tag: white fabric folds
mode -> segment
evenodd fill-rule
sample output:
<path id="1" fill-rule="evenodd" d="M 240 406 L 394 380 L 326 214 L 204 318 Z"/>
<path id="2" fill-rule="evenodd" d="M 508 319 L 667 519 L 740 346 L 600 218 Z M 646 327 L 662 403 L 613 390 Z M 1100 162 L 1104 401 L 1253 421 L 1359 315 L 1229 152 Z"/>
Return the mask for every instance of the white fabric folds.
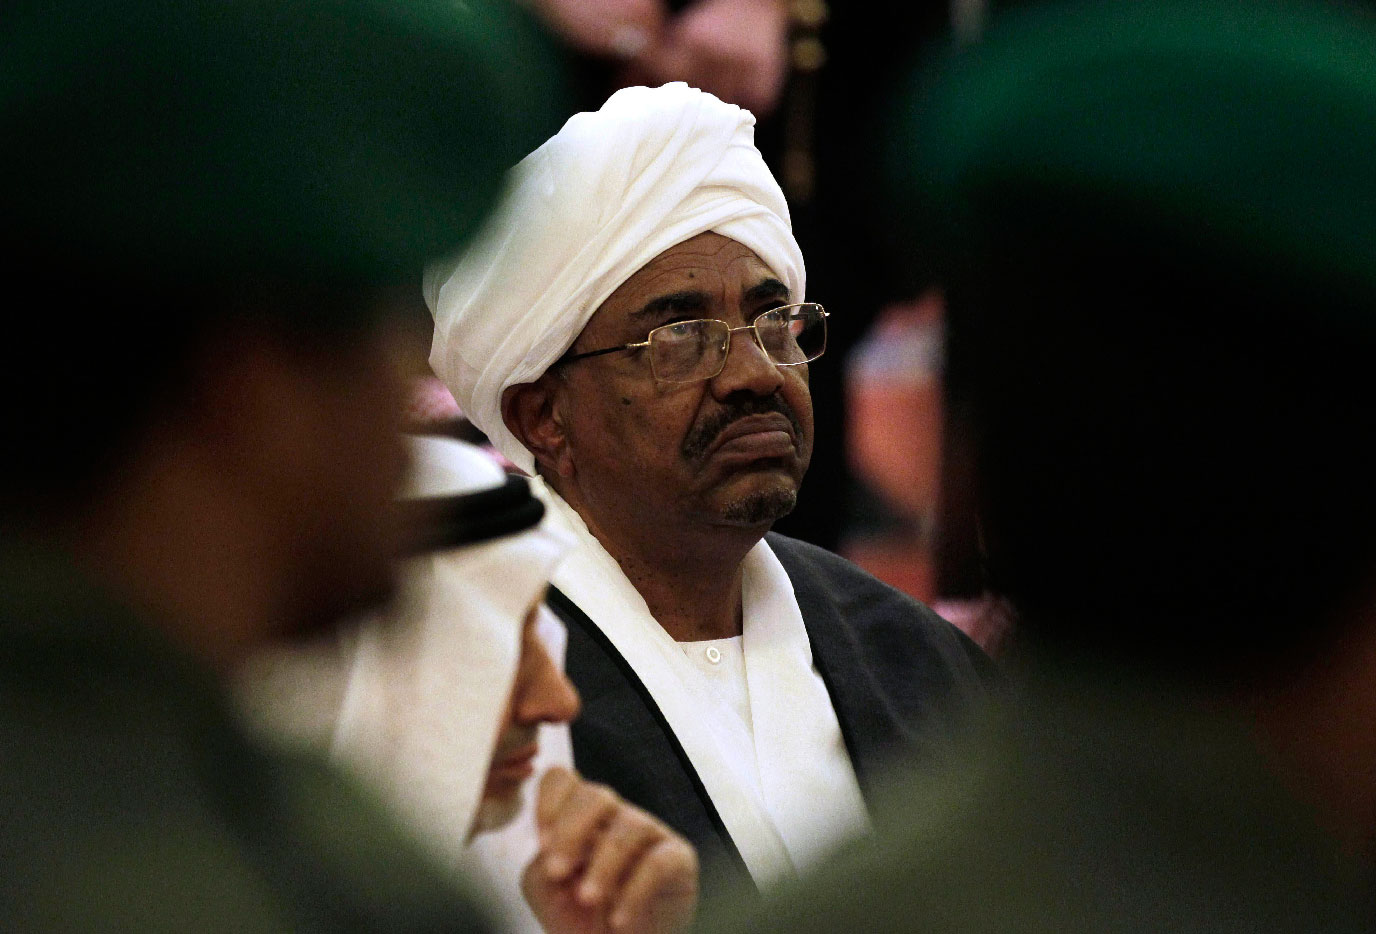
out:
<path id="1" fill-rule="evenodd" d="M 544 525 L 532 530 L 411 560 L 403 573 L 403 592 L 387 619 L 366 621 L 342 639 L 312 648 L 281 649 L 255 660 L 241 678 L 244 700 L 251 718 L 276 736 L 327 751 L 383 792 L 383 798 L 450 869 L 479 873 L 494 883 L 489 890 L 514 915 L 513 930 L 537 930 L 533 917 L 523 920 L 518 878 L 538 844 L 529 806 L 512 827 L 476 838 L 494 837 L 475 850 L 468 842 L 519 660 L 522 624 L 530 608 L 543 597 L 552 569 L 568 548 L 570 539 Z M 412 438 L 413 464 L 410 496 L 432 496 L 471 492 L 501 485 L 505 475 L 490 457 L 459 441 Z M 572 764 L 567 725 L 543 726 L 536 768 Z M 565 636 L 561 623 L 541 607 L 540 633 L 556 658 L 562 660 Z"/>
<path id="2" fill-rule="evenodd" d="M 804 298 L 805 270 L 782 192 L 754 145 L 754 116 L 680 82 L 656 88 L 636 87 L 619 90 L 596 112 L 580 113 L 511 172 L 504 201 L 474 244 L 461 256 L 432 264 L 425 272 L 424 294 L 436 324 L 430 362 L 465 412 L 503 454 L 528 473 L 534 473 L 533 457 L 503 425 L 499 403 L 506 387 L 536 380 L 568 349 L 601 303 L 634 273 L 660 253 L 698 234 L 713 230 L 752 249 L 786 285 L 794 302 Z"/>

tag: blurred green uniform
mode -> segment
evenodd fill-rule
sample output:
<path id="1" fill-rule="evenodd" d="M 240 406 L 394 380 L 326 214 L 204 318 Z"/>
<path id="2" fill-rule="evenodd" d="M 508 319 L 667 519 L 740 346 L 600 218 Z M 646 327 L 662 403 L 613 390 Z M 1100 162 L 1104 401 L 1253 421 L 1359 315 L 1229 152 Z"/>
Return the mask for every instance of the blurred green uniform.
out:
<path id="1" fill-rule="evenodd" d="M 0 926 L 9 931 L 485 931 L 474 912 L 366 798 L 319 762 L 270 754 L 246 739 L 209 674 L 88 585 L 59 557 L 9 542 L 0 547 L 0 847 Z"/>
<path id="2" fill-rule="evenodd" d="M 1368 19 L 1319 3 L 1102 1 L 1030 5 L 933 70 L 894 137 L 907 145 L 902 171 L 913 236 L 941 258 L 950 289 L 947 413 L 967 420 L 980 500 L 991 588 L 1019 605 L 1023 646 L 1015 704 L 992 714 L 955 767 L 940 774 L 895 775 L 891 800 L 871 812 L 879 834 L 828 869 L 780 894 L 759 916 L 707 923 L 707 929 L 770 932 L 1150 933 L 1368 931 L 1376 927 L 1371 870 L 1320 829 L 1321 819 L 1281 784 L 1282 765 L 1266 761 L 1261 702 L 1303 704 L 1313 696 L 1281 690 L 1302 674 L 1342 699 L 1371 691 L 1370 684 L 1324 682 L 1338 626 L 1370 626 L 1340 602 L 1356 583 L 1369 596 L 1373 505 L 1370 461 L 1358 451 L 1371 439 L 1371 356 L 1376 336 L 1376 32 Z M 1283 760 L 1291 773 L 1343 760 L 1342 733 L 1329 737 L 1317 723 L 1313 743 Z"/>
<path id="3" fill-rule="evenodd" d="M 1076 666 L 1044 666 L 1015 711 L 991 715 L 982 735 L 966 749 L 961 765 L 942 775 L 897 776 L 888 804 L 873 811 L 880 834 L 820 875 L 784 892 L 747 924 L 707 922 L 706 931 L 815 932 L 1001 932 L 1179 934 L 1193 932 L 1370 931 L 1372 920 L 1359 871 L 1340 862 L 1336 842 L 1319 832 L 1314 821 L 1268 772 L 1242 722 L 1202 715 L 1170 685 L 1109 678 L 1090 680 Z"/>
<path id="4" fill-rule="evenodd" d="M 495 200 L 506 168 L 550 132 L 542 117 L 555 111 L 546 45 L 518 11 L 489 0 L 15 0 L 0 17 L 0 275 L 8 302 L 0 371 L 7 443 L 1 503 L 32 528 L 33 541 L 0 537 L 0 931 L 485 931 L 469 904 L 361 794 L 321 765 L 266 751 L 242 734 L 212 673 L 87 583 L 72 563 L 35 537 L 81 534 L 82 522 L 60 513 L 90 501 L 92 484 L 116 485 L 155 400 L 181 392 L 177 369 L 221 334 L 221 314 L 311 351 L 344 333 L 370 334 L 393 309 L 379 307 L 377 288 L 417 281 L 424 261 L 466 242 Z M 219 290 L 243 286 L 258 298 L 252 308 L 225 308 Z M 294 298 L 319 287 L 336 300 L 303 304 Z"/>

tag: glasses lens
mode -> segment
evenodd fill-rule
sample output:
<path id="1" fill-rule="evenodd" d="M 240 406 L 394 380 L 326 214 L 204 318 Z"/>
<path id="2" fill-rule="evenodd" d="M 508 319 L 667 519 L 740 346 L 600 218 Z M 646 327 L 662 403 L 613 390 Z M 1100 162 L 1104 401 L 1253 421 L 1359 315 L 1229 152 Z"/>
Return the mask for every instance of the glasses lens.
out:
<path id="1" fill-rule="evenodd" d="M 762 344 L 774 362 L 783 365 L 794 365 L 812 361 L 823 354 L 826 344 L 826 322 L 822 306 L 814 303 L 805 303 L 770 310 L 756 319 L 755 326 Z"/>
<path id="2" fill-rule="evenodd" d="M 656 379 L 671 382 L 684 382 L 713 377 L 720 370 L 729 337 L 727 326 L 721 321 L 703 319 L 671 323 L 652 330 L 649 335 L 651 368 Z"/>

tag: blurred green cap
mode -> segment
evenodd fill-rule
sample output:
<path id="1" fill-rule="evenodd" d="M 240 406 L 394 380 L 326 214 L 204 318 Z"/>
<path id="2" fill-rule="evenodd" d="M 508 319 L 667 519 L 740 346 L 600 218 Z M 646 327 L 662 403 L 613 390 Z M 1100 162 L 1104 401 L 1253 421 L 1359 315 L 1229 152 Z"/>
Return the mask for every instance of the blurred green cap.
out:
<path id="1" fill-rule="evenodd" d="M 1132 0 L 1048 5 L 995 20 L 983 40 L 956 51 L 920 76 L 901 116 L 898 174 L 901 193 L 956 251 L 1004 226 L 1025 230 L 1057 223 L 1060 214 L 1170 233 L 1172 241 L 1205 257 L 1225 257 L 1334 296 L 1346 307 L 1376 307 L 1376 37 L 1370 17 L 1331 6 L 1295 3 Z M 1098 231 L 1085 227 L 1077 235 L 1092 239 Z"/>
<path id="2" fill-rule="evenodd" d="M 14 0 L 0 19 L 0 160 L 4 237 L 13 243 L 53 245 L 79 266 L 90 255 L 195 275 L 253 271 L 369 282 L 416 276 L 425 260 L 457 246 L 473 231 L 499 192 L 503 173 L 555 126 L 557 96 L 549 49 L 521 12 L 493 0 Z"/>

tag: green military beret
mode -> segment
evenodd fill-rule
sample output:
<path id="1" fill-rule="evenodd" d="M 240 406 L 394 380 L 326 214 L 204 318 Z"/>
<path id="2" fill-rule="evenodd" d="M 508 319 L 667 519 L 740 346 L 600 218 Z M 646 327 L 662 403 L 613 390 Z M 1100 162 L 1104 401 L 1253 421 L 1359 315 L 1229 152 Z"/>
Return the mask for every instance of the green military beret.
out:
<path id="1" fill-rule="evenodd" d="M 1046 6 L 996 19 L 984 39 L 949 55 L 917 79 L 903 115 L 898 170 L 902 192 L 959 248 L 966 233 L 980 237 L 1008 223 L 1024 231 L 1072 209 L 1077 217 L 1168 232 L 1175 243 L 1209 257 L 1225 257 L 1331 294 L 1343 307 L 1376 307 L 1376 36 L 1369 16 L 1310 4 L 1132 0 Z M 1094 237 L 1092 225 L 1069 235 L 1058 235 Z"/>
<path id="2" fill-rule="evenodd" d="M 0 21 L 0 186 L 6 239 L 18 244 L 50 244 L 78 267 L 91 256 L 122 258 L 175 274 L 201 275 L 245 271 L 362 281 L 389 281 L 417 273 L 425 260 L 453 248 L 471 233 L 499 192 L 503 172 L 550 131 L 556 104 L 548 49 L 522 13 L 488 0 L 15 0 Z"/>

